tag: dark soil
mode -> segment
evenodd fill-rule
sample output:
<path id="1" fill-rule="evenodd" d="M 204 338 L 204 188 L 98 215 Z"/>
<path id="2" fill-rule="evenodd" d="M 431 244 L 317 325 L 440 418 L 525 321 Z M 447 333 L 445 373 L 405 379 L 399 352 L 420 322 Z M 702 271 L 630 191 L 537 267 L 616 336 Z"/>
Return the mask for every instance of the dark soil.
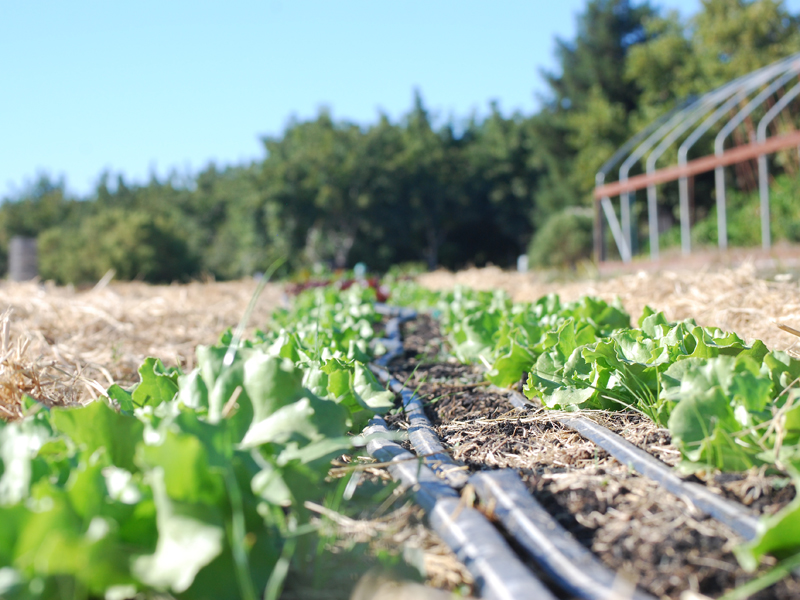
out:
<path id="1" fill-rule="evenodd" d="M 660 598 L 678 598 L 686 590 L 716 597 L 752 578 L 740 568 L 730 549 L 742 541 L 725 526 L 701 514 L 648 479 L 641 477 L 571 430 L 552 420 L 546 410 L 516 410 L 503 394 L 490 390 L 483 382 L 482 368 L 447 361 L 437 323 L 423 314 L 418 321 L 404 324 L 405 357 L 392 365 L 393 375 L 428 401 L 427 412 L 442 441 L 455 458 L 475 470 L 491 468 L 516 468 L 535 497 L 563 526 L 613 570 Z M 741 502 L 762 513 L 773 513 L 794 497 L 794 489 L 784 478 L 753 472 L 733 474 L 716 474 L 691 478 L 704 483 L 714 491 Z M 669 433 L 638 414 L 590 414 L 605 426 L 669 464 L 679 463 L 680 454 L 671 443 Z M 752 597 L 786 599 L 800 597 L 800 578 L 791 577 Z M 402 416 L 397 416 L 394 425 L 402 426 Z"/>

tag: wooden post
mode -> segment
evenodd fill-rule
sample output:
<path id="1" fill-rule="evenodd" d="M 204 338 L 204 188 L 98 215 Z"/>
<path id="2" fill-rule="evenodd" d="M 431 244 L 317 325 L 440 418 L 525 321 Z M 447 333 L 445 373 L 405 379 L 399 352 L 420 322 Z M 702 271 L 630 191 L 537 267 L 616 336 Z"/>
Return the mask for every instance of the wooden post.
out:
<path id="1" fill-rule="evenodd" d="M 38 276 L 38 266 L 37 247 L 36 238 L 16 236 L 11 239 L 9 250 L 9 278 L 15 282 L 28 281 Z"/>

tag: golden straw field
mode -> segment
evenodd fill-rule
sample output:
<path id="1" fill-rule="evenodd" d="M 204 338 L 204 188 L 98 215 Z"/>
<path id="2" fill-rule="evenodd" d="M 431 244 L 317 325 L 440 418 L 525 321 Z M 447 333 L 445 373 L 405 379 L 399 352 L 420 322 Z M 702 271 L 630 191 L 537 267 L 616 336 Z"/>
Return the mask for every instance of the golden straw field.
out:
<path id="1" fill-rule="evenodd" d="M 226 328 L 237 326 L 258 283 L 249 279 L 232 282 L 201 282 L 156 286 L 138 282 L 105 284 L 82 290 L 37 282 L 0 284 L 0 310 L 2 317 L 2 361 L 0 365 L 0 411 L 6 419 L 18 415 L 21 393 L 27 393 L 48 403 L 65 404 L 90 402 L 114 381 L 124 386 L 137 382 L 137 368 L 146 356 L 158 357 L 166 364 L 192 369 L 195 345 L 213 343 Z M 567 301 L 589 293 L 610 301 L 617 297 L 635 319 L 646 305 L 665 312 L 671 321 L 692 317 L 700 324 L 734 331 L 749 341 L 760 338 L 771 348 L 792 351 L 799 338 L 779 328 L 778 324 L 800 330 L 800 288 L 795 274 L 779 273 L 770 280 L 763 278 L 751 262 L 734 268 L 640 272 L 608 278 L 579 281 L 549 281 L 535 273 L 506 272 L 494 267 L 476 268 L 453 273 L 441 270 L 419 276 L 419 283 L 433 289 L 446 289 L 460 284 L 477 289 L 504 289 L 516 301 L 533 300 L 547 293 L 558 293 Z M 250 331 L 265 323 L 270 312 L 285 300 L 281 284 L 267 285 L 250 320 Z"/>

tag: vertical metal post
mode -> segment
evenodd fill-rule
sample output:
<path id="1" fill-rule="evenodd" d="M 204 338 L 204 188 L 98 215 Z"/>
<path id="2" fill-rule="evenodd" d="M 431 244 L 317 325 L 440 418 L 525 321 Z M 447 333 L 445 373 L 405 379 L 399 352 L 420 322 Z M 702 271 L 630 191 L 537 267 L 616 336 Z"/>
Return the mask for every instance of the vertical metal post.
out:
<path id="1" fill-rule="evenodd" d="M 627 263 L 631 261 L 631 253 L 624 236 L 609 198 L 604 196 L 601 200 L 601 205 L 606 217 L 606 219 L 619 251 L 622 261 Z"/>
<path id="2" fill-rule="evenodd" d="M 634 154 L 640 157 L 650 145 L 660 138 L 679 121 L 684 110 L 695 102 L 694 98 L 689 98 L 651 123 L 631 138 L 610 157 L 601 167 L 595 176 L 596 188 L 602 186 L 609 170 L 633 148 L 649 135 L 654 140 L 647 144 L 644 150 L 641 145 Z M 596 228 L 598 237 L 595 238 L 596 253 L 601 261 L 606 259 L 606 249 L 605 227 L 607 220 L 603 220 L 605 206 L 610 204 L 609 197 L 602 197 L 597 212 L 598 217 Z M 658 127 L 658 132 L 651 134 Z M 663 125 L 669 120 L 669 125 Z"/>
<path id="3" fill-rule="evenodd" d="M 595 200 L 594 203 L 595 212 L 594 219 L 594 229 L 593 233 L 594 241 L 594 250 L 595 260 L 598 264 L 606 260 L 605 243 L 605 228 L 604 215 L 601 206 L 601 200 Z"/>
<path id="4" fill-rule="evenodd" d="M 632 249 L 631 213 L 631 209 L 630 194 L 624 191 L 620 196 L 621 209 L 620 216 L 622 234 L 630 253 Z M 623 258 L 624 262 L 630 262 L 630 257 L 626 260 Z"/>
<path id="5" fill-rule="evenodd" d="M 764 249 L 769 249 L 771 245 L 768 167 L 766 154 L 758 157 L 759 177 L 759 187 L 762 236 L 762 245 Z M 800 94 L 800 82 L 783 95 L 781 99 L 770 108 L 758 124 L 756 139 L 757 143 L 763 143 L 766 139 L 767 127 L 788 104 L 793 99 Z"/>
<path id="6" fill-rule="evenodd" d="M 10 240 L 9 251 L 9 277 L 11 281 L 19 282 L 32 280 L 38 276 L 37 238 L 19 236 L 15 236 Z"/>
<path id="7" fill-rule="evenodd" d="M 683 255 L 689 255 L 691 252 L 690 227 L 688 180 L 688 177 L 679 177 L 679 205 L 681 229 L 681 247 Z"/>
<path id="8" fill-rule="evenodd" d="M 762 237 L 762 246 L 765 250 L 769 250 L 771 246 L 770 215 L 768 170 L 767 156 L 761 154 L 758 158 L 759 188 L 760 202 L 760 210 Z"/>
<path id="9" fill-rule="evenodd" d="M 724 177 L 724 167 L 715 167 L 715 176 L 716 202 L 718 215 L 718 243 L 720 250 L 727 250 L 727 232 L 726 209 L 725 184 Z"/>
<path id="10" fill-rule="evenodd" d="M 601 205 L 604 200 L 609 201 L 605 198 L 600 200 L 595 200 L 594 206 L 595 208 L 595 215 L 593 237 L 594 235 L 594 253 L 597 264 L 605 261 L 607 257 L 605 234 L 605 225 L 604 214 Z M 605 172 L 602 168 L 595 176 L 595 183 L 596 187 L 602 186 L 605 180 Z"/>
<path id="11" fill-rule="evenodd" d="M 657 204 L 656 185 L 649 185 L 647 188 L 648 210 L 648 219 L 650 246 L 651 259 L 655 261 L 659 260 L 659 240 L 658 221 Z"/>

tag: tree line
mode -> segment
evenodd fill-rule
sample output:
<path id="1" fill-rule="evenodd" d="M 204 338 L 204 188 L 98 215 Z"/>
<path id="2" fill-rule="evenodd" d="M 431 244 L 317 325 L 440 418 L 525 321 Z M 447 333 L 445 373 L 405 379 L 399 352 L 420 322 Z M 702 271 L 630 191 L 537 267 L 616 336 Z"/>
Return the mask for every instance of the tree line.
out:
<path id="1" fill-rule="evenodd" d="M 16 234 L 37 237 L 41 277 L 64 283 L 95 281 L 112 267 L 119 278 L 166 282 L 208 275 L 225 280 L 263 271 L 277 256 L 288 256 L 287 270 L 320 263 L 344 268 L 361 260 L 377 271 L 404 261 L 456 268 L 471 264 L 510 265 L 526 251 L 536 266 L 573 264 L 591 253 L 591 196 L 595 172 L 627 138 L 689 95 L 702 93 L 800 49 L 800 19 L 775 0 L 703 0 L 700 11 L 687 21 L 654 5 L 623 0 L 589 0 L 579 17 L 575 40 L 556 39 L 557 71 L 545 74 L 548 90 L 537 113 L 504 115 L 494 103 L 485 117 L 442 121 L 432 116 L 418 91 L 408 112 L 396 122 L 381 114 L 375 123 L 361 125 L 336 119 L 325 109 L 315 119 L 290 122 L 281 135 L 263 138 L 264 157 L 247 165 L 211 166 L 194 175 L 134 184 L 105 172 L 88 198 L 69 197 L 63 181 L 43 175 L 21 193 L 0 204 L 0 268 L 6 269 L 9 239 Z M 713 211 L 712 181 L 700 175 L 695 182 L 694 218 L 698 235 L 714 236 L 712 228 L 701 226 Z M 779 235 L 800 240 L 800 209 L 786 201 L 786 226 Z M 777 159 L 779 170 L 789 177 L 787 198 L 796 197 L 797 162 L 786 155 Z M 745 211 L 753 178 L 745 165 L 734 172 Z M 666 219 L 676 219 L 676 191 L 666 186 L 662 194 Z M 698 155 L 710 152 L 709 139 L 696 146 Z M 791 120 L 783 120 L 777 127 L 793 127 Z M 746 142 L 746 127 L 736 135 Z"/>

